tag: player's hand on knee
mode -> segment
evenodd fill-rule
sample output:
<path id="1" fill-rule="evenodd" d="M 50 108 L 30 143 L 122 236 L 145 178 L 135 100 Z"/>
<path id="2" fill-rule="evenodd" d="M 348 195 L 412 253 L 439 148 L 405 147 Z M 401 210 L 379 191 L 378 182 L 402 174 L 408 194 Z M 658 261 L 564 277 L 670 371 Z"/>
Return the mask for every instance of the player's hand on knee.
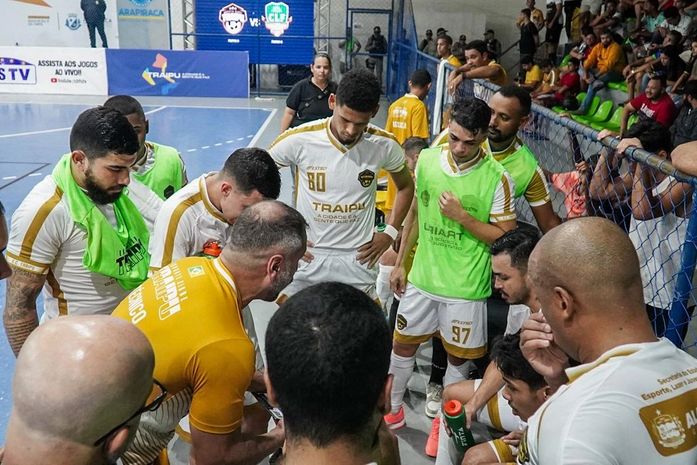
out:
<path id="1" fill-rule="evenodd" d="M 501 438 L 507 445 L 514 447 L 518 447 L 520 443 L 521 438 L 522 440 L 523 431 L 512 431 L 506 435 Z"/>
<path id="2" fill-rule="evenodd" d="M 395 266 L 393 270 L 390 275 L 390 287 L 392 291 L 400 297 L 403 295 L 406 287 L 406 269 L 402 266 Z"/>
<path id="3" fill-rule="evenodd" d="M 392 245 L 393 239 L 388 234 L 380 232 L 375 232 L 371 241 L 359 247 L 358 250 L 357 260 L 363 265 L 367 264 L 371 268 L 377 264 L 383 253 Z"/>

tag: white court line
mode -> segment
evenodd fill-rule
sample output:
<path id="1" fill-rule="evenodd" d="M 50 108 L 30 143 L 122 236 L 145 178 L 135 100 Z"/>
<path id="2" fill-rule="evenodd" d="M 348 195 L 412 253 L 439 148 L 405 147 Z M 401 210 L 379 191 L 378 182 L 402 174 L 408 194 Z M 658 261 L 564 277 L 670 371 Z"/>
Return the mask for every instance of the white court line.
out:
<path id="1" fill-rule="evenodd" d="M 175 108 L 191 108 L 214 109 L 252 110 L 274 111 L 274 108 L 258 107 L 250 107 L 228 106 L 212 106 L 208 105 L 200 106 L 192 105 L 194 106 L 184 105 L 167 105 L 164 107 Z M 3 101 L 0 97 L 0 105 L 5 104 L 41 105 L 53 105 L 80 106 L 91 107 L 99 105 L 99 103 L 92 105 L 87 103 L 59 102 L 54 103 L 50 102 L 23 102 Z M 149 104 L 144 104 L 145 107 L 154 106 Z"/>
<path id="2" fill-rule="evenodd" d="M 7 177 L 3 177 L 2 180 L 12 180 L 17 178 L 17 176 L 5 176 Z"/>
<path id="3" fill-rule="evenodd" d="M 254 136 L 250 141 L 247 147 L 254 147 L 258 140 L 265 131 L 271 121 L 273 117 L 276 113 L 278 109 L 273 109 L 273 110 L 266 119 L 262 126 L 260 128 Z"/>
<path id="4" fill-rule="evenodd" d="M 0 135 L 0 139 L 5 138 L 17 137 L 34 135 L 51 133 L 64 131 L 72 129 L 72 125 L 71 127 L 58 128 L 45 130 L 25 132 L 19 133 L 15 133 Z M 167 108 L 167 106 L 162 106 L 144 113 L 148 115 L 155 113 Z"/>

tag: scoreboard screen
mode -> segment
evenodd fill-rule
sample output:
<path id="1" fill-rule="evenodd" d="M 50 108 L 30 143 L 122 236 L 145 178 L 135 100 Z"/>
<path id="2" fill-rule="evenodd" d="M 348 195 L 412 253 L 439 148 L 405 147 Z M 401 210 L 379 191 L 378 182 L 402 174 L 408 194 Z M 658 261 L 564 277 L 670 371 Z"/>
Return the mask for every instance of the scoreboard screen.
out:
<path id="1" fill-rule="evenodd" d="M 295 0 L 275 1 L 253 0 L 235 0 L 233 4 L 228 0 L 196 0 L 196 41 L 198 50 L 232 50 L 249 52 L 250 64 L 310 64 L 313 54 L 314 16 L 314 0 Z"/>

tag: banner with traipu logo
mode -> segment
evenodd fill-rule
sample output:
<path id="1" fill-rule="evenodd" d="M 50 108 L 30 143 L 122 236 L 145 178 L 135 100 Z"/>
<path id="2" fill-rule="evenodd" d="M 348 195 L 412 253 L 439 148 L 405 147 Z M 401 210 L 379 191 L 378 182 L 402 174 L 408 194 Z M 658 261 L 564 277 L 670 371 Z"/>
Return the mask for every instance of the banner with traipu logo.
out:
<path id="1" fill-rule="evenodd" d="M 196 47 L 200 50 L 245 50 L 249 52 L 250 62 L 256 64 L 310 64 L 313 55 L 314 23 L 314 0 L 196 0 L 195 7 L 196 32 L 200 34 L 196 39 Z"/>
<path id="2" fill-rule="evenodd" d="M 0 93 L 59 94 L 90 95 L 107 95 L 107 86 L 106 54 L 105 49 L 40 47 L 0 47 Z"/>
<path id="3" fill-rule="evenodd" d="M 2 15 L 2 27 L 0 27 L 0 46 L 36 46 L 59 47 L 89 47 L 90 43 L 88 30 L 80 4 L 80 0 L 0 0 L 0 11 Z M 106 0 L 106 6 L 104 27 L 109 47 L 119 47 L 117 9 L 116 0 Z M 102 44 L 98 38 L 97 44 Z"/>
<path id="4" fill-rule="evenodd" d="M 247 98 L 249 94 L 249 56 L 247 52 L 144 50 L 115 50 L 107 49 L 108 89 L 110 95 L 123 94 L 138 96 L 224 97 L 229 98 Z"/>

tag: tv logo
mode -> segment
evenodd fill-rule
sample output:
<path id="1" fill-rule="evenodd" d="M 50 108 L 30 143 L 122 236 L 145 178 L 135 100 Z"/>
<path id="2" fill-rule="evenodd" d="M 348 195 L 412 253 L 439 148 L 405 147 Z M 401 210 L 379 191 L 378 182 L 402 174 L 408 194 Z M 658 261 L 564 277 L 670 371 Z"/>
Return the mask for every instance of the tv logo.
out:
<path id="1" fill-rule="evenodd" d="M 13 84 L 36 84 L 36 67 L 32 64 L 19 59 L 8 57 L 0 57 L 0 83 Z"/>

